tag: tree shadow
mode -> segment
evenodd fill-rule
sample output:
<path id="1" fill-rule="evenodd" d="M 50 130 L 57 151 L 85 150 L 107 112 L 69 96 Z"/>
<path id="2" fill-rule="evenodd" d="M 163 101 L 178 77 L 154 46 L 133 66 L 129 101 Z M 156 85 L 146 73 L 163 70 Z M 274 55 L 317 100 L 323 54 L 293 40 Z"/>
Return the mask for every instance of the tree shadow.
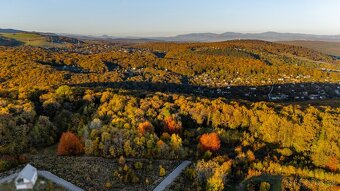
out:
<path id="1" fill-rule="evenodd" d="M 227 86 L 219 88 L 187 84 L 165 83 L 157 83 L 133 81 L 125 81 L 121 82 L 94 82 L 75 84 L 68 84 L 77 87 L 100 88 L 111 88 L 123 90 L 128 90 L 137 93 L 150 93 L 159 92 L 166 93 L 185 94 L 194 96 L 198 96 L 210 98 L 216 98 L 220 97 L 233 100 L 263 101 L 282 102 L 296 102 L 313 100 L 316 101 L 331 99 L 336 99 L 340 98 L 340 85 L 336 83 L 291 83 L 254 86 Z"/>
<path id="2" fill-rule="evenodd" d="M 58 64 L 54 62 L 50 62 L 36 61 L 40 64 L 52 67 L 53 68 L 58 71 L 67 71 L 73 73 L 83 73 L 85 74 L 92 73 L 87 70 L 77 66 L 78 65 L 70 65 L 62 64 Z"/>
<path id="3" fill-rule="evenodd" d="M 6 46 L 13 47 L 20 46 L 25 44 L 24 42 L 18 41 L 17 40 L 3 37 L 0 34 L 0 46 Z"/>
<path id="4" fill-rule="evenodd" d="M 109 72 L 116 70 L 120 68 L 120 65 L 118 64 L 118 60 L 114 60 L 113 62 L 106 62 L 108 61 L 104 62 L 104 63 L 106 67 L 107 67 Z"/>

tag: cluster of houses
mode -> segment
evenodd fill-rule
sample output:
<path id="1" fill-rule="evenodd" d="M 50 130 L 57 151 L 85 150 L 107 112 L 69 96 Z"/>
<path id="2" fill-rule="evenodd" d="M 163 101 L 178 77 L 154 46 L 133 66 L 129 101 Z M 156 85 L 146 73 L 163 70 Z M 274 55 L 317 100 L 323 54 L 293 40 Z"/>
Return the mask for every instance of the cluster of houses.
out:
<path id="1" fill-rule="evenodd" d="M 206 86 L 213 87 L 223 87 L 228 85 L 233 82 L 229 81 L 225 80 L 227 79 L 220 80 L 216 77 L 212 77 L 210 74 L 206 73 L 203 74 L 194 76 L 191 80 L 192 83 L 194 84 Z"/>
<path id="2" fill-rule="evenodd" d="M 75 45 L 71 47 L 64 48 L 54 47 L 47 47 L 44 49 L 49 50 L 54 52 L 63 53 L 75 53 L 88 55 L 89 54 L 95 54 L 107 52 L 111 52 L 115 51 L 124 53 L 133 54 L 149 52 L 151 51 L 148 49 L 139 49 L 127 47 L 120 47 L 113 44 L 103 43 L 101 44 L 89 44 Z M 161 53 L 156 52 L 155 55 L 160 58 L 165 56 L 165 52 L 159 52 Z"/>
<path id="3" fill-rule="evenodd" d="M 45 48 L 45 49 L 50 50 L 54 52 L 63 53 L 69 53 L 88 54 L 94 54 L 111 51 L 116 50 L 117 48 L 116 46 L 109 44 L 86 44 L 82 45 L 75 45 L 71 47 L 66 48 L 50 47 Z"/>
<path id="4" fill-rule="evenodd" d="M 293 100 L 321 100 L 329 98 L 338 97 L 340 97 L 340 85 L 330 84 L 321 84 L 311 83 L 309 84 L 290 84 L 271 86 L 267 97 L 269 101 Z"/>
<path id="5" fill-rule="evenodd" d="M 211 88 L 200 86 L 195 87 L 194 92 L 197 94 L 209 94 L 229 98 L 239 98 L 251 100 L 262 100 L 275 101 L 294 100 L 298 101 L 309 100 L 321 100 L 329 98 L 340 97 L 340 84 L 334 84 L 312 83 L 306 83 L 296 84 L 290 83 L 292 84 L 282 84 L 259 86 L 230 86 L 215 88 Z"/>
<path id="6" fill-rule="evenodd" d="M 218 87 L 224 87 L 230 85 L 234 86 L 237 85 L 252 85 L 256 84 L 257 85 L 276 84 L 280 84 L 293 83 L 291 84 L 300 83 L 304 83 L 310 81 L 311 76 L 309 75 L 304 75 L 300 74 L 296 75 L 296 76 L 283 74 L 276 78 L 272 78 L 260 79 L 258 78 L 262 78 L 260 76 L 238 77 L 229 76 L 219 77 L 221 76 L 216 76 L 216 74 L 202 73 L 204 74 L 197 75 L 192 78 L 191 81 L 194 84 L 205 86 L 220 88 Z M 325 83 L 326 82 L 330 81 L 328 79 L 324 79 Z"/>
<path id="7" fill-rule="evenodd" d="M 236 97 L 251 100 L 267 100 L 271 101 L 294 100 L 319 100 L 336 97 L 340 97 L 340 85 L 328 83 L 313 83 L 315 82 L 305 83 L 287 82 L 291 77 L 284 74 L 277 80 L 282 82 L 275 85 L 258 85 L 254 86 L 255 82 L 251 82 L 244 84 L 240 83 L 241 79 L 240 77 L 232 80 L 221 80 L 206 73 L 194 77 L 184 82 L 182 80 L 181 86 L 189 86 L 185 89 L 196 94 L 212 95 L 224 97 Z M 150 80 L 151 76 L 157 77 L 161 74 L 152 72 L 143 67 L 135 68 L 136 67 L 128 68 L 124 68 L 117 65 L 114 70 L 123 75 L 125 80 L 139 76 L 140 76 L 145 80 Z M 166 81 L 185 78 L 185 77 L 170 71 L 165 68 L 155 68 L 155 70 L 159 70 L 165 72 L 162 78 Z M 306 79 L 310 78 L 310 76 L 299 75 L 294 78 L 297 79 L 301 78 Z M 68 66 L 72 68 L 64 68 L 74 70 L 74 66 Z"/>
<path id="8" fill-rule="evenodd" d="M 330 83 L 318 84 L 310 82 L 312 80 L 310 75 L 299 74 L 295 75 L 279 74 L 276 78 L 272 77 L 270 78 L 259 75 L 254 75 L 246 77 L 239 75 L 237 71 L 234 76 L 216 75 L 219 71 L 212 71 L 189 77 L 174 73 L 172 71 L 165 68 L 152 68 L 156 70 L 164 71 L 169 75 L 164 75 L 160 72 L 147 72 L 145 68 L 141 67 L 137 68 L 124 68 L 119 66 L 115 67 L 112 67 L 112 70 L 121 74 L 125 80 L 129 80 L 131 78 L 140 77 L 145 80 L 149 80 L 153 77 L 160 77 L 160 73 L 166 82 L 168 77 L 178 79 L 186 79 L 181 85 L 188 86 L 188 90 L 195 93 L 231 97 L 238 97 L 247 99 L 276 101 L 285 100 L 318 100 L 340 96 L 339 93 L 339 86 L 335 87 Z M 153 52 L 148 49 L 140 49 L 118 46 L 111 44 L 84 44 L 81 46 L 75 46 L 75 48 L 63 49 L 56 49 L 56 51 L 62 51 L 75 52 L 85 54 L 99 53 L 105 51 L 115 51 L 130 54 L 139 54 L 147 52 L 152 53 L 159 58 L 164 58 L 167 52 Z M 89 73 L 76 66 L 61 66 L 57 69 L 64 71 L 69 71 L 77 73 Z M 332 71 L 323 67 L 321 70 L 327 72 L 339 72 L 336 70 Z M 331 81 L 327 77 L 323 79 L 326 82 Z M 65 78 L 69 79 L 70 75 L 66 75 Z M 267 84 L 277 84 L 274 86 Z"/>

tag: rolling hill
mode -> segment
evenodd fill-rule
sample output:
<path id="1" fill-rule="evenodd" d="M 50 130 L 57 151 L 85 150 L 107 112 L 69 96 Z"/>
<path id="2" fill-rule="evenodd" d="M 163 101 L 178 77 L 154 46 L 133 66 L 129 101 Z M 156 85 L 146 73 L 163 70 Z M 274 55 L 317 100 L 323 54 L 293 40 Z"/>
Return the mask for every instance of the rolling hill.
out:
<path id="1" fill-rule="evenodd" d="M 14 29 L 1 29 L 0 27 L 0 33 L 14 33 L 25 32 L 25 31 Z"/>
<path id="2" fill-rule="evenodd" d="M 298 46 L 300 46 L 313 49 L 321 52 L 326 54 L 335 56 L 340 57 L 340 42 L 334 42 L 316 41 L 283 41 L 279 43 L 281 43 Z"/>
<path id="3" fill-rule="evenodd" d="M 59 47 L 57 48 L 68 46 L 73 44 L 84 43 L 75 38 L 66 37 L 57 35 L 56 34 L 46 33 L 32 32 L 28 32 L 12 29 L 0 29 L 0 46 L 15 46 L 24 45 L 42 47 L 46 48 L 51 47 Z"/>
<path id="4" fill-rule="evenodd" d="M 14 39 L 7 38 L 2 36 L 0 36 L 0 46 L 15 46 L 22 45 L 23 43 L 18 41 Z"/>

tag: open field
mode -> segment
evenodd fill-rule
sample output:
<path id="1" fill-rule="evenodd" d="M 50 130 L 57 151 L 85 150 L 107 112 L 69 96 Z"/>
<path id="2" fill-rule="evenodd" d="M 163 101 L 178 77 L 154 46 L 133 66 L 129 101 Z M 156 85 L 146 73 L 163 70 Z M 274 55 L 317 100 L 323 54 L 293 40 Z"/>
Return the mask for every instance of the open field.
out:
<path id="1" fill-rule="evenodd" d="M 131 191 L 136 190 L 151 190 L 159 184 L 167 174 L 168 174 L 180 164 L 180 161 L 160 160 L 132 159 L 126 159 L 126 166 L 118 163 L 118 159 L 108 159 L 96 157 L 88 157 L 84 156 L 74 157 L 59 157 L 55 155 L 55 147 L 50 147 L 50 148 L 43 150 L 37 154 L 30 156 L 30 163 L 39 170 L 46 170 L 76 185 L 85 190 L 127 190 Z M 166 171 L 166 175 L 163 177 L 159 176 L 159 168 L 160 164 Z M 142 164 L 142 167 L 135 168 L 136 163 Z"/>
<path id="2" fill-rule="evenodd" d="M 42 35 L 38 33 L 30 33 L 25 32 L 21 33 L 0 33 L 0 35 L 9 39 L 14 39 L 15 41 L 23 43 L 23 45 L 29 46 L 44 47 L 44 48 L 51 47 L 64 47 L 68 44 L 66 43 L 54 43 L 46 36 Z"/>
<path id="3" fill-rule="evenodd" d="M 26 45 L 37 46 L 46 46 L 51 45 L 51 43 L 46 41 L 47 40 L 46 37 L 43 36 L 39 34 L 33 33 L 0 33 L 0 35 L 9 38 L 14 39 L 18 41 L 22 42 Z"/>

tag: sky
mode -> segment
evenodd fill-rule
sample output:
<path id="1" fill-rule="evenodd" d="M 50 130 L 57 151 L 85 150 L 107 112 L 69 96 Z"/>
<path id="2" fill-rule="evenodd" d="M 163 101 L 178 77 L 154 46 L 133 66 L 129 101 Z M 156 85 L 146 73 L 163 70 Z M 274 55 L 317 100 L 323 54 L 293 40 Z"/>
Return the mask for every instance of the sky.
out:
<path id="1" fill-rule="evenodd" d="M 0 0 L 0 28 L 11 28 L 31 31 L 93 35 L 132 36 L 171 36 L 179 34 L 207 32 L 219 33 L 228 32 L 256 33 L 269 31 L 336 35 L 340 34 L 340 0 Z"/>

